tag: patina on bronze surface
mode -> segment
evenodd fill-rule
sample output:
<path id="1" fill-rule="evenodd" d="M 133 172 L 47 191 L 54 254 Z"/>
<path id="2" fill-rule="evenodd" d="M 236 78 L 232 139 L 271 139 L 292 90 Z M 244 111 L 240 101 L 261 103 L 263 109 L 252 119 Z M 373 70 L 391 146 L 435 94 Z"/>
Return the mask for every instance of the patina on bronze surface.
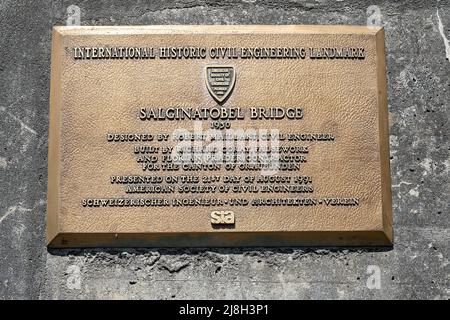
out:
<path id="1" fill-rule="evenodd" d="M 49 145 L 47 236 L 48 245 L 53 247 L 148 246 L 184 246 L 389 245 L 393 242 L 385 65 L 384 30 L 380 28 L 337 26 L 138 26 L 132 27 L 54 27 L 53 34 Z M 256 141 L 260 147 L 266 137 L 277 141 L 278 167 L 264 167 L 268 163 L 234 161 L 196 164 L 177 163 L 170 149 L 182 141 L 171 141 L 174 133 L 187 137 L 186 145 L 207 145 L 195 132 L 205 132 L 209 129 L 223 133 L 234 130 L 246 131 L 243 142 Z M 229 138 L 230 145 L 239 141 Z M 257 139 L 251 132 L 260 133 Z"/>

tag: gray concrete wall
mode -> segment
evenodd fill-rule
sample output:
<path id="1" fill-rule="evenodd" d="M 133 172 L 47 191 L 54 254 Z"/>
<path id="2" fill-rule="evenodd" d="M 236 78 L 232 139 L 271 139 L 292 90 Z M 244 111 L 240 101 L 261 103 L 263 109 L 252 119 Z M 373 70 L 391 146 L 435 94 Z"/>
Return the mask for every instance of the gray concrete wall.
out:
<path id="1" fill-rule="evenodd" d="M 450 44 L 450 1 L 305 0 L 277 1 L 248 0 L 236 1 L 182 0 L 172 1 L 36 1 L 0 0 L 0 299 L 109 298 L 150 298 L 167 299 L 190 298 L 331 298 L 396 299 L 415 298 L 450 299 L 449 274 L 450 130 Z M 367 9 L 371 4 L 379 6 L 386 32 L 391 143 L 391 162 L 395 234 L 395 246 L 391 249 L 346 249 L 262 248 L 219 249 L 59 250 L 47 251 L 44 242 L 46 200 L 47 154 L 51 26 L 66 24 L 67 7 L 73 4 L 81 7 L 81 25 L 214 24 L 337 24 L 366 25 Z M 380 277 L 379 289 L 374 286 L 378 270 Z"/>

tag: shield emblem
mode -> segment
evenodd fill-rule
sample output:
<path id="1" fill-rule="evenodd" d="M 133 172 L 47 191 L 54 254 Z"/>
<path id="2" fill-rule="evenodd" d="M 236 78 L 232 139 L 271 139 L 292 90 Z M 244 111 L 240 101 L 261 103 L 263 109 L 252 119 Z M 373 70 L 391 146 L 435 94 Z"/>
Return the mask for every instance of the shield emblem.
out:
<path id="1" fill-rule="evenodd" d="M 206 83 L 208 90 L 212 97 L 220 103 L 221 102 L 225 101 L 230 94 L 234 86 L 235 82 L 236 74 L 235 70 L 233 66 L 221 65 L 212 65 L 210 66 L 206 66 Z"/>

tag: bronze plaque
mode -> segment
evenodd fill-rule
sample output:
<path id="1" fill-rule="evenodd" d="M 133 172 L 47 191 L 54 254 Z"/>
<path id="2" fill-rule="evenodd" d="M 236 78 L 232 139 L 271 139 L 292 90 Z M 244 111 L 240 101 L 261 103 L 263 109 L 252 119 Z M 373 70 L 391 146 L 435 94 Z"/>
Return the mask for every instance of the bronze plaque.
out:
<path id="1" fill-rule="evenodd" d="M 392 226 L 384 36 L 384 29 L 358 26 L 290 26 L 146 26 L 124 27 L 54 27 L 53 34 L 50 114 L 47 234 L 48 245 L 53 247 L 196 246 L 386 245 L 392 244 Z"/>

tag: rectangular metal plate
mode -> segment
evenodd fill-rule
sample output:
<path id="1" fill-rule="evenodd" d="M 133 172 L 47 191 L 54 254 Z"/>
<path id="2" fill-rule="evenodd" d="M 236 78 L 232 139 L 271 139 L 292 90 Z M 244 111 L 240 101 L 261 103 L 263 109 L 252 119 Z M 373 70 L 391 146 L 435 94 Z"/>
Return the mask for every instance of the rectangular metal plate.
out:
<path id="1" fill-rule="evenodd" d="M 54 27 L 53 34 L 50 118 L 47 232 L 48 245 L 54 247 L 185 246 L 388 245 L 392 244 L 392 226 L 384 42 L 384 29 L 352 26 L 292 26 L 168 26 L 104 27 Z"/>

